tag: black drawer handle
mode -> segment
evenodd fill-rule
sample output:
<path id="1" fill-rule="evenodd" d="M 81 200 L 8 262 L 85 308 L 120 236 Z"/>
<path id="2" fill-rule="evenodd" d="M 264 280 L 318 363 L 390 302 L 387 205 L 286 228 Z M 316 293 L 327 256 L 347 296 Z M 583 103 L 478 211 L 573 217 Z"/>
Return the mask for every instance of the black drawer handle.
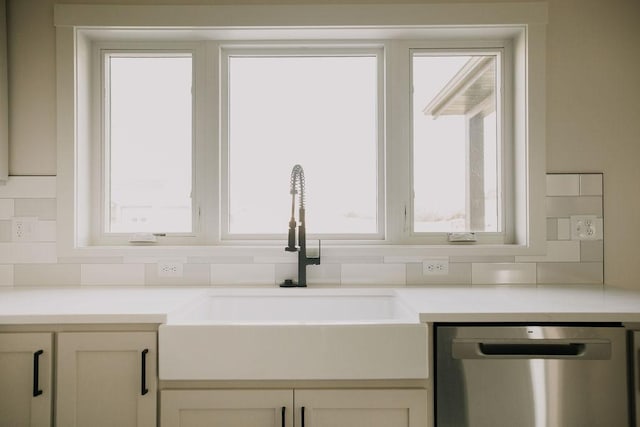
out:
<path id="1" fill-rule="evenodd" d="M 149 391 L 147 387 L 146 386 L 146 357 L 149 351 L 148 349 L 144 349 L 141 354 L 141 367 L 142 365 L 141 372 L 141 395 L 146 395 Z"/>
<path id="2" fill-rule="evenodd" d="M 35 352 L 33 356 L 33 398 L 43 394 L 43 390 L 40 389 L 39 384 L 39 357 L 45 352 L 42 349 Z"/>
<path id="3" fill-rule="evenodd" d="M 301 408 L 301 427 L 305 427 L 305 408 L 303 405 Z"/>
<path id="4" fill-rule="evenodd" d="M 281 426 L 284 427 L 285 427 L 285 418 L 286 408 L 284 405 L 281 409 Z"/>

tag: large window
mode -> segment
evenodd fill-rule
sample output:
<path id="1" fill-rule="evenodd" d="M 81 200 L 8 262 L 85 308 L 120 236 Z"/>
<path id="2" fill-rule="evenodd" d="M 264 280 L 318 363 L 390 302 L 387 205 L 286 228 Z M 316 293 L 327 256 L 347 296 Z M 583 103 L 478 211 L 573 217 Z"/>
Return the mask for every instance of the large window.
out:
<path id="1" fill-rule="evenodd" d="M 177 54 L 104 52 L 104 117 L 103 152 L 105 161 L 103 167 L 104 182 L 103 191 L 104 197 L 103 224 L 105 233 L 126 233 L 147 232 L 170 233 L 192 233 L 192 204 L 191 200 L 192 178 L 192 59 L 190 54 Z"/>
<path id="2" fill-rule="evenodd" d="M 292 165 L 303 165 L 307 182 L 306 202 L 308 233 L 340 237 L 381 236 L 384 223 L 378 215 L 383 193 L 379 192 L 379 146 L 382 142 L 379 130 L 379 110 L 383 107 L 380 99 L 382 53 L 361 51 L 306 49 L 306 53 L 283 50 L 276 52 L 266 49 L 253 49 L 252 53 L 223 51 L 222 63 L 225 79 L 221 84 L 227 91 L 222 105 L 223 155 L 223 234 L 230 237 L 282 235 L 291 209 L 291 196 L 287 188 Z"/>
<path id="3" fill-rule="evenodd" d="M 412 56 L 413 183 L 414 197 L 413 227 L 416 233 L 439 232 L 503 232 L 504 197 L 502 197 L 503 155 L 500 123 L 504 117 L 499 89 L 502 85 L 500 54 L 477 51 L 453 52 L 414 50 Z"/>
<path id="4" fill-rule="evenodd" d="M 295 163 L 304 167 L 306 180 L 306 221 L 308 237 L 324 239 L 326 247 L 349 254 L 432 254 L 473 253 L 472 246 L 498 254 L 525 253 L 544 242 L 544 39 L 545 6 L 529 4 L 481 5 L 475 8 L 434 5 L 371 6 L 364 16 L 359 8 L 333 6 L 253 8 L 207 6 L 148 7 L 56 5 L 58 59 L 59 223 L 60 247 L 69 249 L 151 242 L 155 245 L 208 246 L 227 254 L 238 248 L 268 247 L 281 252 L 291 212 L 290 173 Z M 464 236 L 467 245 L 460 245 L 453 236 Z"/>

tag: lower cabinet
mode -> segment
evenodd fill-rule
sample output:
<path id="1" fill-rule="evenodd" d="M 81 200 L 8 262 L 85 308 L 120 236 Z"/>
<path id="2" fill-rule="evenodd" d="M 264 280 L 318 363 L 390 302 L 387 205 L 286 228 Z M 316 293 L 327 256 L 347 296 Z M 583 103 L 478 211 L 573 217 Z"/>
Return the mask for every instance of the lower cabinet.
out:
<path id="1" fill-rule="evenodd" d="M 52 426 L 52 333 L 0 333 L 0 426 L 29 427 Z"/>
<path id="2" fill-rule="evenodd" d="M 161 395 L 161 427 L 198 427 L 213 426 L 236 427 L 293 427 L 293 390 L 162 390 Z"/>
<path id="3" fill-rule="evenodd" d="M 427 395 L 425 390 L 404 389 L 382 390 L 336 390 L 295 390 L 296 427 L 317 427 L 423 427 L 427 425 Z"/>
<path id="4" fill-rule="evenodd" d="M 57 370 L 56 425 L 68 427 L 84 426 L 99 427 L 156 427 L 157 373 L 156 332 L 74 332 L 72 333 L 59 333 L 57 339 Z"/>
<path id="5" fill-rule="evenodd" d="M 427 425 L 427 395 L 425 390 L 411 389 L 320 389 L 297 389 L 293 390 L 166 390 L 161 392 L 161 427 L 200 427 L 216 425 L 228 427 L 408 427 L 423 427 Z"/>

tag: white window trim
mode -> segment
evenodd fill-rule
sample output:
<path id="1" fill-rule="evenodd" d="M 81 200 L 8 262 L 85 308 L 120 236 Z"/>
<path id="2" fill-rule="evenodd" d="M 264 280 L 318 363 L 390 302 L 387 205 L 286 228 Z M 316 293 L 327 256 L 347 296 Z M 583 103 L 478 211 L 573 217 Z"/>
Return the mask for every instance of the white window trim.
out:
<path id="1" fill-rule="evenodd" d="M 223 245 L 203 246 L 109 247 L 91 246 L 87 233 L 86 203 L 90 192 L 85 181 L 90 154 L 80 141 L 89 139 L 90 119 L 87 106 L 91 101 L 77 91 L 77 80 L 90 75 L 90 62 L 85 58 L 91 33 L 101 28 L 119 27 L 111 36 L 116 39 L 129 38 L 133 34 L 155 40 L 171 31 L 172 39 L 189 41 L 194 32 L 218 39 L 251 40 L 256 38 L 256 31 L 267 32 L 285 39 L 391 39 L 390 44 L 431 36 L 456 44 L 456 39 L 467 39 L 492 32 L 498 37 L 519 34 L 514 39 L 515 64 L 514 81 L 514 161 L 520 167 L 514 178 L 514 243 L 506 245 L 479 244 L 473 245 L 416 245 L 409 243 L 397 245 L 348 245 L 323 248 L 328 255 L 394 255 L 398 256 L 469 255 L 511 255 L 543 253 L 545 236 L 544 194 L 545 154 L 545 55 L 547 8 L 545 3 L 503 3 L 493 4 L 369 5 L 365 8 L 355 5 L 290 6 L 142 6 L 56 5 L 54 19 L 57 31 L 58 199 L 58 254 L 62 256 L 131 254 L 157 256 L 182 254 L 195 255 L 281 254 L 282 242 L 273 242 L 265 246 Z M 397 236 L 403 234 L 402 225 L 407 189 L 394 188 L 387 183 L 387 236 Z M 387 140 L 404 125 L 408 130 L 408 106 L 392 99 L 386 109 L 393 112 L 386 130 Z M 406 160 L 409 154 L 401 150 L 393 151 L 386 145 L 386 174 L 407 173 Z M 202 225 L 208 235 L 217 234 L 220 219 L 214 212 Z M 215 119 L 201 131 L 204 137 L 217 135 L 219 123 Z M 214 149 L 208 148 L 207 158 L 220 162 Z M 217 87 L 205 87 L 206 93 L 217 99 Z M 390 64 L 402 58 L 386 57 L 388 73 Z M 215 198 L 219 197 L 220 188 L 211 188 Z M 205 179 L 216 179 L 210 168 Z"/>

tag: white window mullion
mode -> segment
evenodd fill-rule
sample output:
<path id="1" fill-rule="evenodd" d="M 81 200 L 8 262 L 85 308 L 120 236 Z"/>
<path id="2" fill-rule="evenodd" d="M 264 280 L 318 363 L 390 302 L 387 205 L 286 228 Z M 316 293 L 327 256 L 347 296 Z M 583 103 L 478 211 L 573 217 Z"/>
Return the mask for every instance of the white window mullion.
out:
<path id="1" fill-rule="evenodd" d="M 410 147 L 411 138 L 409 117 L 410 111 L 410 82 L 409 51 L 406 42 L 392 41 L 388 43 L 387 56 L 387 121 L 388 125 L 387 134 L 387 219 L 387 241 L 396 244 L 406 242 L 410 234 L 412 219 L 411 166 L 406 163 L 411 158 Z"/>

